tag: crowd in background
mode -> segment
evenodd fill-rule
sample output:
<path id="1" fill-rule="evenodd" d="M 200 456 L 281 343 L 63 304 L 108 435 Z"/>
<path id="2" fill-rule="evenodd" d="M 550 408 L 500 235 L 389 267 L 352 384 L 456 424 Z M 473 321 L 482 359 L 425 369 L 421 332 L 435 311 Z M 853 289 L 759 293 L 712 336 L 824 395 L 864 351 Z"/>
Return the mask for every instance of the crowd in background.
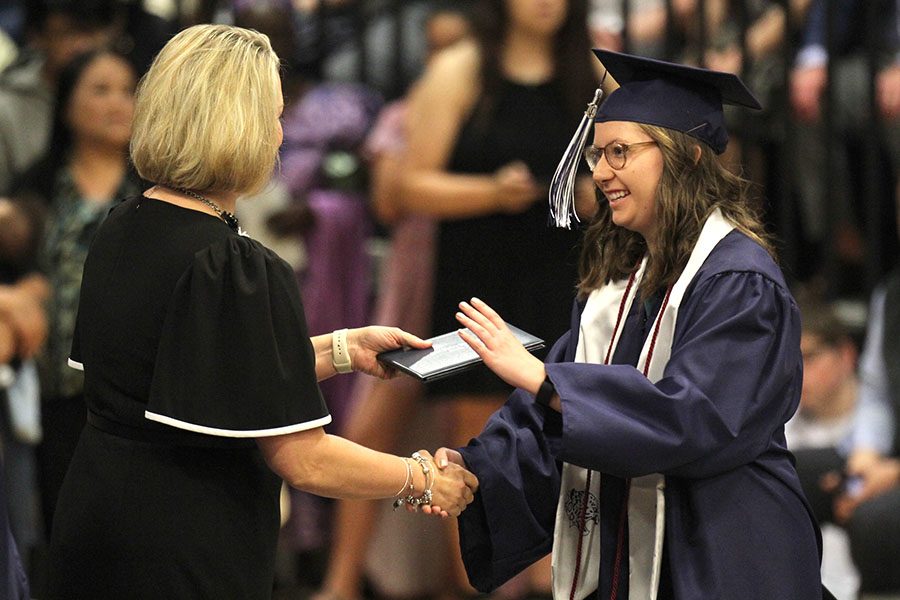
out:
<path id="1" fill-rule="evenodd" d="M 738 73 L 765 105 L 756 115 L 729 115 L 734 136 L 722 160 L 751 181 L 804 317 L 804 387 L 801 407 L 787 431 L 804 485 L 825 531 L 824 582 L 842 599 L 858 593 L 900 594 L 900 583 L 890 567 L 900 559 L 900 342 L 900 242 L 900 3 L 896 0 L 598 0 L 563 2 L 570 19 L 548 36 L 562 41 L 552 48 L 536 47 L 528 10 L 540 0 L 233 0 L 1 0 L 0 5 L 0 427 L 4 484 L 0 498 L 35 597 L 39 599 L 55 500 L 86 415 L 80 372 L 67 367 L 83 263 L 92 235 L 113 203 L 144 190 L 127 157 L 135 85 L 163 44 L 184 25 L 221 21 L 264 31 L 283 62 L 284 136 L 279 169 L 264 192 L 239 204 L 239 217 L 250 234 L 274 249 L 295 268 L 312 335 L 371 322 L 397 325 L 424 337 L 453 327 L 452 302 L 473 295 L 513 296 L 510 321 L 552 339 L 566 330 L 575 280 L 572 259 L 579 231 L 542 234 L 549 178 L 581 113 L 568 98 L 588 99 L 603 72 L 588 66 L 590 45 Z M 284 494 L 278 597 L 314 593 L 319 600 L 356 600 L 363 596 L 456 598 L 471 595 L 455 559 L 455 532 L 437 523 L 411 522 L 370 502 L 335 502 L 293 490 Z M 425 388 L 408 377 L 385 382 L 340 377 L 322 384 L 336 431 L 375 449 L 396 451 L 464 443 L 503 399 L 506 389 L 474 377 L 451 388 Z M 539 566 L 498 593 L 511 599 L 549 594 L 549 566 Z M 571 297 L 521 299 L 540 282 L 564 290 L 553 278 L 570 278 Z M 517 122 L 547 132 L 533 149 L 516 137 Z M 528 246 L 559 246 L 555 260 L 539 265 Z M 470 74 L 449 79 L 444 95 L 432 90 L 447 72 Z M 580 196 L 593 201 L 590 180 L 582 177 Z"/>

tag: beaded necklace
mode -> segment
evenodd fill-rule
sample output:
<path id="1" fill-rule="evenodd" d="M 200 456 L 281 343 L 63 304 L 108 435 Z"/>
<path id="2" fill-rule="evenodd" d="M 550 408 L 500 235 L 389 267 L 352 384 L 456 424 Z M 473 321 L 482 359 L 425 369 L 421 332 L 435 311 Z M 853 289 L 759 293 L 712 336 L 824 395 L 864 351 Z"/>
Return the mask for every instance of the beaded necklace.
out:
<path id="1" fill-rule="evenodd" d="M 170 189 L 191 197 L 203 203 L 213 210 L 217 215 L 221 219 L 234 231 L 240 233 L 239 223 L 237 217 L 232 213 L 223 209 L 211 200 L 192 190 L 179 187 L 171 187 Z"/>

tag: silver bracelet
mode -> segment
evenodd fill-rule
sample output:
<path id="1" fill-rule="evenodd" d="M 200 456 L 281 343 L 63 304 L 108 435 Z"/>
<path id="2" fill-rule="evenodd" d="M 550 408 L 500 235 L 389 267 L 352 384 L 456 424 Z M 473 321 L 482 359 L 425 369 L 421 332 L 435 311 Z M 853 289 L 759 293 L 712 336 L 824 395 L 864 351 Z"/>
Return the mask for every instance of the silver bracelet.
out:
<path id="1" fill-rule="evenodd" d="M 408 498 L 413 497 L 414 493 L 415 493 L 414 480 L 412 473 L 411 465 L 408 459 L 404 458 L 403 459 L 407 467 L 408 480 L 404 486 L 404 490 L 400 491 L 393 503 L 393 509 L 395 510 L 408 501 Z M 406 495 L 404 497 L 404 491 L 406 491 Z"/>
<path id="2" fill-rule="evenodd" d="M 399 498 L 399 497 L 403 496 L 403 493 L 409 485 L 409 483 L 412 479 L 412 468 L 409 464 L 409 459 L 404 458 L 400 456 L 400 460 L 402 460 L 404 465 L 406 465 L 406 481 L 403 482 L 403 485 L 400 489 L 400 491 L 393 495 Z"/>

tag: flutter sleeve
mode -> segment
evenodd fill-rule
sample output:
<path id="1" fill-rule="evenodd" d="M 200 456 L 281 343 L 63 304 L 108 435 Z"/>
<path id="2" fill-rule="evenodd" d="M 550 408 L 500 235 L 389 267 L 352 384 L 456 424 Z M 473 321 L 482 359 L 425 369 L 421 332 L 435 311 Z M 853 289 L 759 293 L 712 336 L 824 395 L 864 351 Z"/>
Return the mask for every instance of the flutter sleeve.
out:
<path id="1" fill-rule="evenodd" d="M 80 310 L 76 317 L 76 321 L 73 333 L 73 339 L 72 344 L 67 362 L 68 366 L 80 371 L 84 371 L 80 339 L 80 328 L 79 324 L 81 317 L 80 316 Z"/>
<path id="2" fill-rule="evenodd" d="M 174 427 L 215 436 L 242 438 L 278 435 L 319 427 L 332 421 L 316 381 L 315 358 L 295 277 L 289 266 L 275 254 L 251 239 L 235 236 L 201 250 L 176 285 L 163 326 L 148 405 L 145 417 Z"/>

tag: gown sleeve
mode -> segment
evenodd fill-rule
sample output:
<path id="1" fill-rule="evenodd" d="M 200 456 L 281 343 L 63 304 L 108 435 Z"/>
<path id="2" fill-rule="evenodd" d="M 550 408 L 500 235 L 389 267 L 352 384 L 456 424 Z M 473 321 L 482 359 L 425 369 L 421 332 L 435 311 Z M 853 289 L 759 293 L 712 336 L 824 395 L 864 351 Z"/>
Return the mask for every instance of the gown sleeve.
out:
<path id="1" fill-rule="evenodd" d="M 542 432 L 545 427 L 560 427 L 559 413 L 535 405 L 533 395 L 517 389 L 498 412 L 491 416 L 481 434 L 460 451 L 469 469 L 479 478 L 479 488 L 474 500 L 459 517 L 460 542 L 464 564 L 472 585 L 482 593 L 492 591 L 529 565 L 550 552 L 560 483 L 559 468 L 554 457 L 556 451 Z M 546 360 L 561 360 L 569 338 L 568 333 L 554 345 Z"/>
<path id="2" fill-rule="evenodd" d="M 635 477 L 655 472 L 682 477 L 710 477 L 749 463 L 768 451 L 784 452 L 783 425 L 796 410 L 802 381 L 799 350 L 800 326 L 799 313 L 788 291 L 764 275 L 753 272 L 722 273 L 701 282 L 680 308 L 671 355 L 662 378 L 654 384 L 631 365 L 547 364 L 546 370 L 561 399 L 563 423 L 558 460 L 623 477 Z"/>
<path id="3" fill-rule="evenodd" d="M 145 418 L 183 429 L 216 436 L 246 438 L 285 434 L 325 425 L 332 420 L 317 384 L 315 358 L 295 277 L 289 266 L 275 254 L 248 238 L 232 236 L 197 253 L 190 267 L 178 281 L 165 318 Z"/>

